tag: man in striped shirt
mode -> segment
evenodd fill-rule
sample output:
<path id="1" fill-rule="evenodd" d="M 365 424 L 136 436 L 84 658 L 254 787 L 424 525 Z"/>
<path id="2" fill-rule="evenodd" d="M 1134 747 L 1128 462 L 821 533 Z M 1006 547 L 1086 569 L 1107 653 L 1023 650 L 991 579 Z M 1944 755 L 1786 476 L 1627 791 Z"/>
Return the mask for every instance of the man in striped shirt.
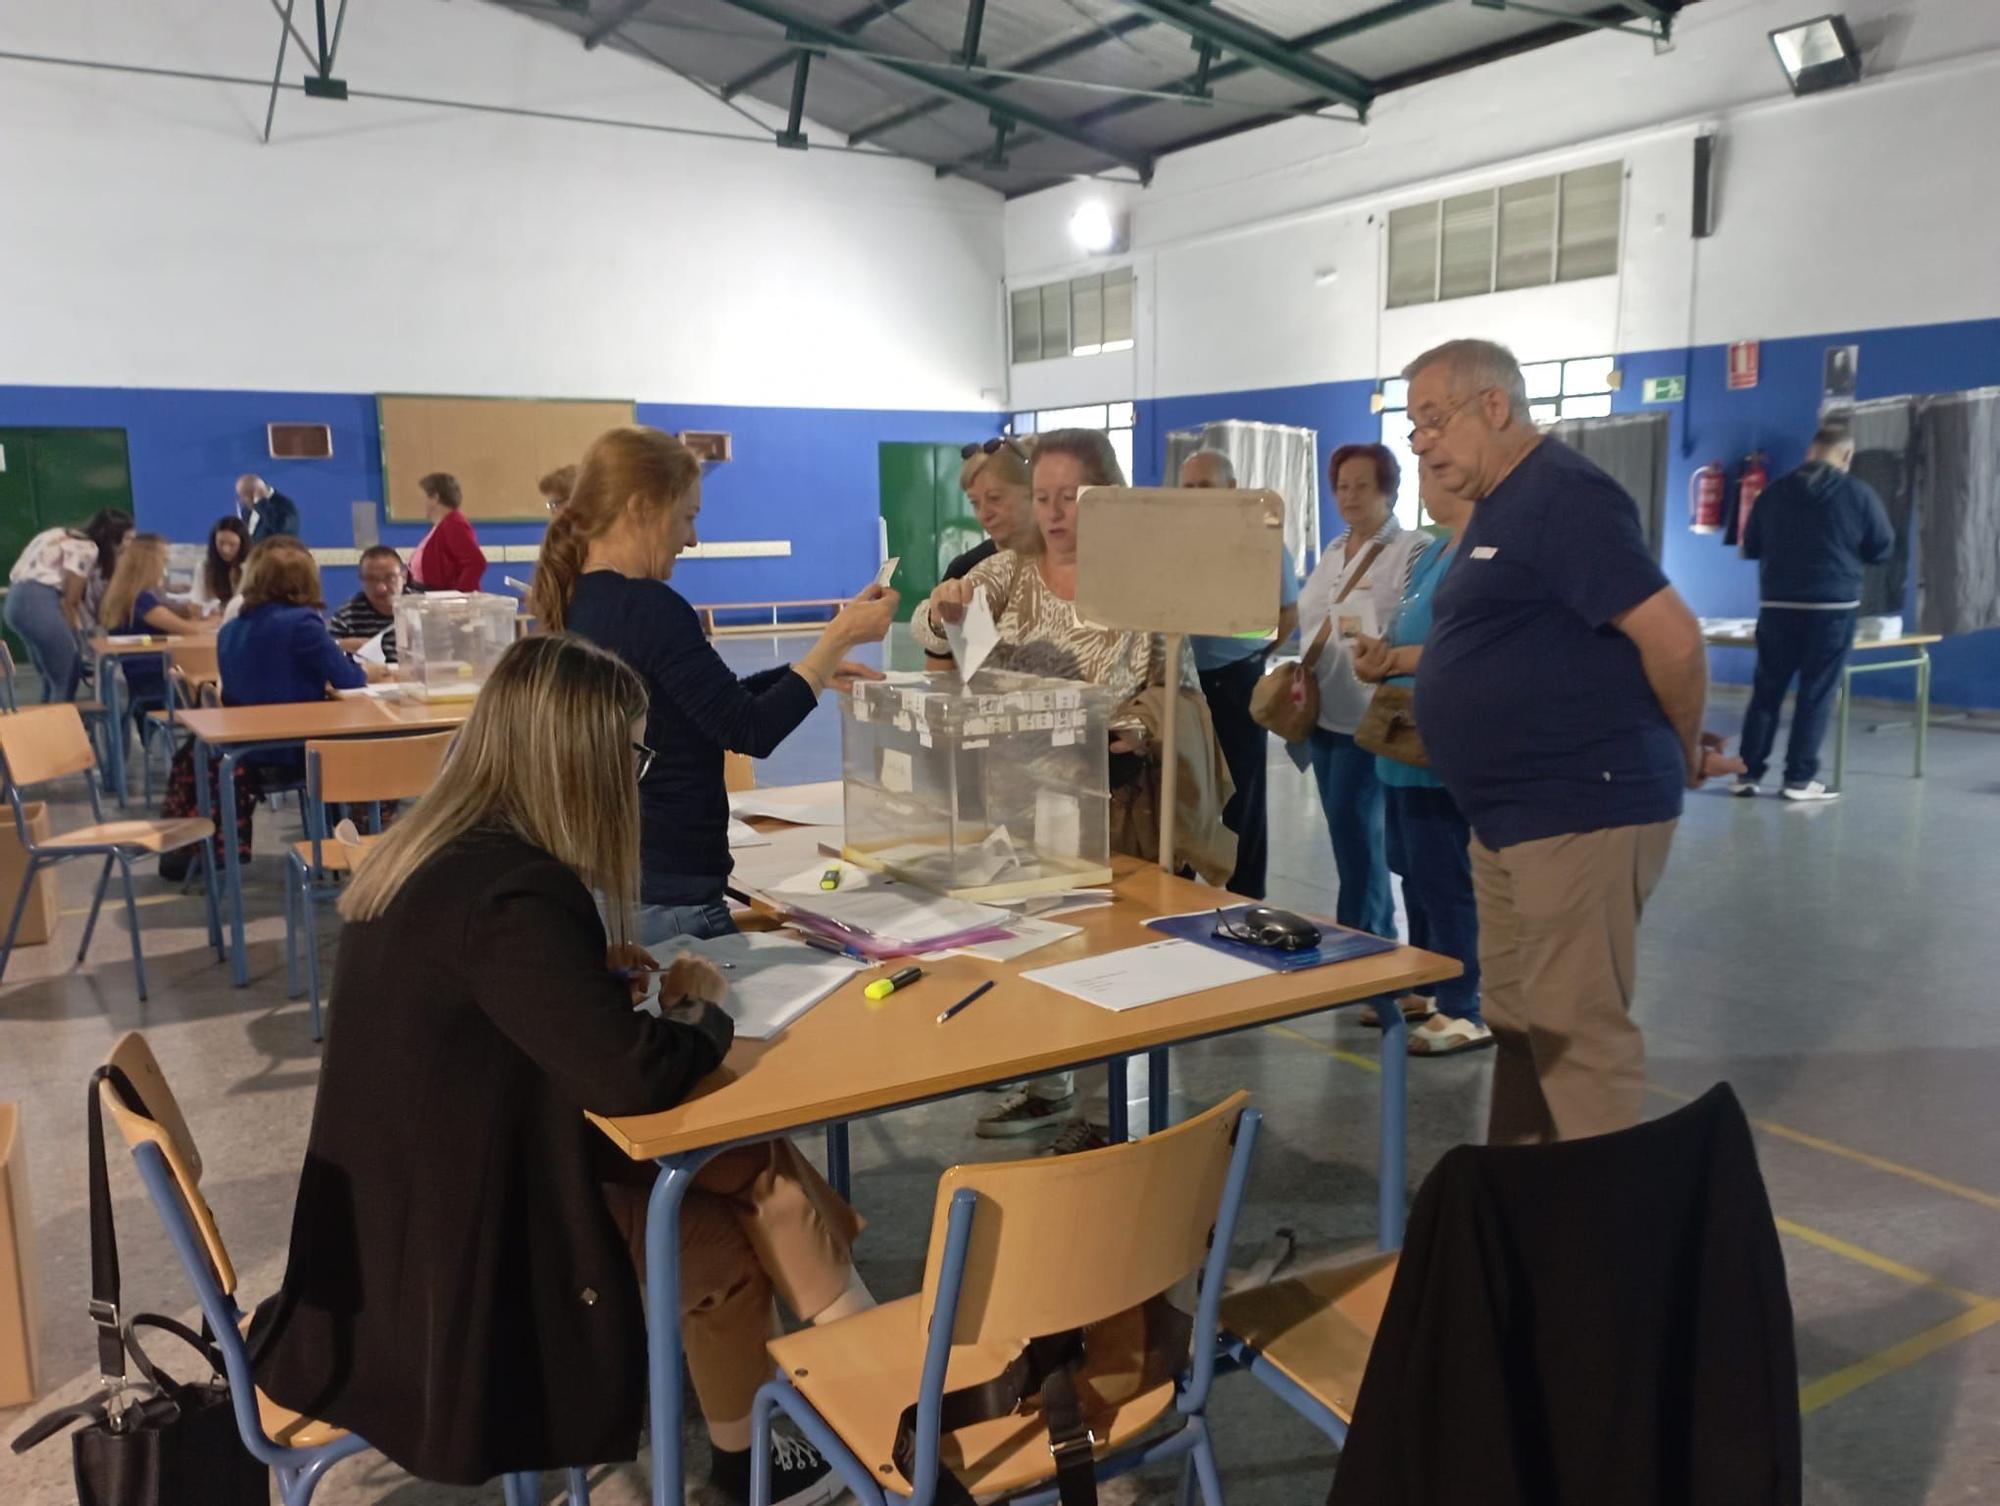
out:
<path id="1" fill-rule="evenodd" d="M 333 615 L 329 624 L 331 634 L 345 651 L 353 652 L 380 633 L 384 658 L 391 666 L 398 662 L 393 619 L 397 600 L 405 587 L 405 570 L 398 552 L 386 545 L 376 545 L 363 552 L 358 563 L 362 589 Z"/>

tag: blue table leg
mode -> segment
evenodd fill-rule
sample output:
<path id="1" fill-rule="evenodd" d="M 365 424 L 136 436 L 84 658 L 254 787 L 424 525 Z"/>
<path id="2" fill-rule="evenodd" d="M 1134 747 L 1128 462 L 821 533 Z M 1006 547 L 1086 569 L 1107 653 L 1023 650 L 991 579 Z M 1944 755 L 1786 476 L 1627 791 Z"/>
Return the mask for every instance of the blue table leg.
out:
<path id="1" fill-rule="evenodd" d="M 826 1139 L 827 1181 L 843 1198 L 851 1202 L 851 1164 L 848 1125 L 843 1121 L 826 1126 Z"/>
<path id="2" fill-rule="evenodd" d="M 211 942 L 215 948 L 218 962 L 226 960 L 227 956 L 220 925 L 220 899 L 221 887 L 214 863 L 214 847 L 210 845 L 203 860 L 203 880 L 207 893 L 207 902 L 211 923 Z M 205 742 L 197 736 L 192 743 L 194 773 L 198 814 L 204 819 L 213 819 L 209 774 L 210 764 L 210 750 Z"/>
<path id="3" fill-rule="evenodd" d="M 116 802 L 121 809 L 128 808 L 126 772 L 126 739 L 122 704 L 122 676 L 114 663 L 107 674 L 107 659 L 100 654 L 96 660 L 95 676 L 99 696 L 105 708 L 107 758 L 111 783 Z"/>
<path id="4" fill-rule="evenodd" d="M 1112 1058 L 1107 1065 L 1109 1084 L 1107 1122 L 1107 1137 L 1112 1144 L 1121 1144 L 1129 1138 L 1129 1120 L 1127 1059 L 1121 1056 Z"/>
<path id="5" fill-rule="evenodd" d="M 1406 1110 L 1408 1030 L 1395 999 L 1377 1000 L 1376 1011 L 1385 1022 L 1381 1032 L 1380 1139 L 1378 1162 L 1378 1247 L 1383 1250 L 1399 1249 L 1404 1233 L 1406 1170 Z"/>
<path id="6" fill-rule="evenodd" d="M 1170 1088 L 1169 1048 L 1161 1047 L 1148 1052 L 1148 1115 L 1149 1133 L 1157 1133 L 1167 1128 L 1171 1120 L 1169 1110 Z"/>
<path id="7" fill-rule="evenodd" d="M 241 865 L 234 822 L 236 770 L 240 752 L 232 749 L 223 754 L 220 768 L 218 828 L 222 837 L 226 875 L 225 889 L 229 907 L 232 983 L 239 988 L 248 985 L 247 955 Z"/>
<path id="8" fill-rule="evenodd" d="M 681 1317 L 680 1210 L 687 1190 L 699 1170 L 721 1147 L 658 1160 L 660 1172 L 649 1199 L 645 1235 L 652 1500 L 655 1506 L 680 1506 L 684 1499 L 684 1463 L 682 1455 L 683 1349 Z"/>

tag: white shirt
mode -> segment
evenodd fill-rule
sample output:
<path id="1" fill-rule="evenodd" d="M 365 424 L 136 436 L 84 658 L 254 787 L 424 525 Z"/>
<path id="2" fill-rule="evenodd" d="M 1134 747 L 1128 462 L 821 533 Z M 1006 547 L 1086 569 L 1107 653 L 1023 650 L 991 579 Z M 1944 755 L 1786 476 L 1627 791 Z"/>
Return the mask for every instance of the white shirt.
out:
<path id="1" fill-rule="evenodd" d="M 10 581 L 14 583 L 37 582 L 61 591 L 67 574 L 88 578 L 98 563 L 98 548 L 92 540 L 74 535 L 67 527 L 54 527 L 37 534 L 24 549 L 10 571 Z"/>
<path id="2" fill-rule="evenodd" d="M 1302 589 L 1299 602 L 1301 643 L 1309 647 L 1352 573 L 1367 558 L 1372 546 L 1379 543 L 1382 551 L 1342 604 L 1343 609 L 1362 602 L 1372 608 L 1375 634 L 1385 632 L 1402 598 L 1414 561 L 1433 540 L 1428 533 L 1404 530 L 1393 515 L 1350 562 L 1345 556 L 1345 536 L 1328 545 L 1315 570 Z M 1320 728 L 1351 735 L 1358 727 L 1376 687 L 1359 681 L 1353 672 L 1349 645 L 1335 632 L 1320 658 L 1317 670 L 1321 701 Z"/>

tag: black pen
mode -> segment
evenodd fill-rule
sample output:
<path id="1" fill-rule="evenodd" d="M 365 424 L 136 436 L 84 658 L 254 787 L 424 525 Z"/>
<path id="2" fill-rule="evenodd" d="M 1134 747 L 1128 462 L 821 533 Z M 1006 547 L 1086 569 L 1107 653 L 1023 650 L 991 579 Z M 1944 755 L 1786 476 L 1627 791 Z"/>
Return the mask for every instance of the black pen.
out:
<path id="1" fill-rule="evenodd" d="M 981 984 L 965 997 L 939 1014 L 936 1023 L 941 1025 L 966 1008 L 994 987 L 994 981 L 990 979 Z"/>

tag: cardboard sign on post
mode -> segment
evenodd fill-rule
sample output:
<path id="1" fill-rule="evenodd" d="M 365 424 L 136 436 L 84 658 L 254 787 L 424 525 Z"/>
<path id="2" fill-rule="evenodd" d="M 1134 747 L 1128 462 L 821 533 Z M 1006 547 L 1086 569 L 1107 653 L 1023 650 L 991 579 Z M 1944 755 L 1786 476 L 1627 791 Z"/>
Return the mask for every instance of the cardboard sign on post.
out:
<path id="1" fill-rule="evenodd" d="M 1175 695 L 1178 691 L 1183 640 L 1187 634 L 1230 636 L 1256 632 L 1274 636 L 1279 618 L 1285 508 L 1282 497 L 1268 490 L 1090 487 L 1078 494 L 1076 611 L 1083 619 L 1105 628 L 1163 633 L 1167 650 L 1168 713 L 1163 727 L 1160 866 L 1173 872 L 1177 776 Z"/>

